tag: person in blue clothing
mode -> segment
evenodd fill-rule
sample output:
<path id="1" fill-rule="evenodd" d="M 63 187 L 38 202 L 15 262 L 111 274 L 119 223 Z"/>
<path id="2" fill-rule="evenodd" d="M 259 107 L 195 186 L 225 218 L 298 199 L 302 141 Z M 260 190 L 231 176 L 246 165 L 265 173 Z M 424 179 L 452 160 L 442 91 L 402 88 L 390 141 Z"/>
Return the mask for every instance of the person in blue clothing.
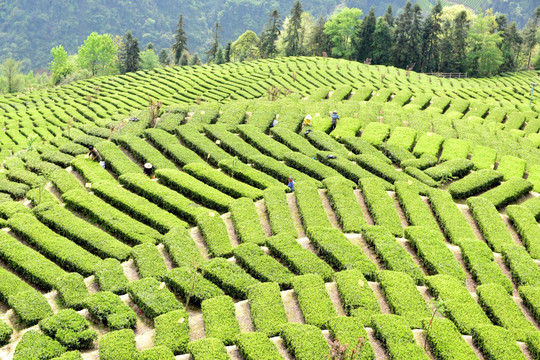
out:
<path id="1" fill-rule="evenodd" d="M 337 111 L 333 111 L 332 115 L 331 116 L 331 126 L 330 131 L 332 131 L 336 128 L 337 122 L 338 119 L 339 121 L 339 115 L 338 117 Z"/>
<path id="2" fill-rule="evenodd" d="M 290 189 L 292 193 L 294 190 L 294 182 L 292 178 L 293 177 L 289 177 L 288 179 L 288 183 L 287 185 Z"/>

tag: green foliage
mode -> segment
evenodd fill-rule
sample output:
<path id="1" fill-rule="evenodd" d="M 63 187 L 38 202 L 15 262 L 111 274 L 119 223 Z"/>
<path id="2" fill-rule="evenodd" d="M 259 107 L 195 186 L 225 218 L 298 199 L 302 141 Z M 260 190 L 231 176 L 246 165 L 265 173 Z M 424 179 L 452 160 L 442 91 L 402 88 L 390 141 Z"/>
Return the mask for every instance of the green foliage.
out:
<path id="1" fill-rule="evenodd" d="M 229 205 L 229 209 L 236 233 L 239 240 L 244 243 L 253 243 L 259 245 L 265 244 L 266 236 L 262 227 L 256 207 L 252 200 L 244 197 L 233 201 Z"/>
<path id="2" fill-rule="evenodd" d="M 345 271 L 338 272 L 334 275 L 340 297 L 347 315 L 355 317 L 359 323 L 365 326 L 370 324 L 371 318 L 372 315 L 380 313 L 380 308 L 376 297 L 365 278 L 359 270 L 343 270 Z M 329 329 L 332 329 L 331 324 Z M 333 319 L 329 322 L 332 323 Z"/>
<path id="3" fill-rule="evenodd" d="M 336 311 L 327 292 L 322 278 L 314 274 L 308 274 L 295 277 L 293 280 L 293 287 L 301 310 L 304 318 L 307 324 L 311 324 L 323 329 L 327 328 L 327 321 L 336 316 Z"/>
<path id="4" fill-rule="evenodd" d="M 90 328 L 89 322 L 81 315 L 71 309 L 66 310 L 62 310 L 54 315 L 39 322 L 39 327 L 45 334 L 58 341 L 69 350 L 82 349 L 86 349 L 92 346 L 93 342 L 97 339 L 97 332 Z"/>
<path id="5" fill-rule="evenodd" d="M 498 209 L 503 207 L 512 202 L 517 200 L 527 193 L 532 190 L 533 185 L 525 179 L 517 178 L 512 178 L 509 180 L 504 182 L 500 185 L 480 195 L 488 200 Z"/>
<path id="6" fill-rule="evenodd" d="M 375 335 L 385 346 L 391 358 L 396 359 L 427 359 L 429 358 L 423 350 L 415 342 L 413 334 L 406 322 L 404 318 L 396 315 L 384 314 L 379 315 L 374 315 L 372 319 L 372 324 L 375 331 Z"/>
<path id="7" fill-rule="evenodd" d="M 135 246 L 132 250 L 132 256 L 138 272 L 141 278 L 154 277 L 157 279 L 162 280 L 167 272 L 167 268 L 165 264 L 164 260 L 156 246 L 152 244 L 143 244 Z"/>
<path id="8" fill-rule="evenodd" d="M 66 351 L 65 347 L 58 342 L 45 335 L 40 333 L 35 330 L 30 330 L 23 335 L 15 350 L 13 358 L 15 360 L 33 360 L 37 358 L 40 359 L 49 359 L 61 356 Z"/>
<path id="9" fill-rule="evenodd" d="M 282 325 L 288 323 L 288 321 L 282 300 L 279 285 L 275 283 L 269 282 L 254 285 L 248 289 L 248 299 L 250 307 L 250 313 L 256 331 L 260 331 L 270 337 L 278 335 Z"/>
<path id="10" fill-rule="evenodd" d="M 220 339 L 207 337 L 203 339 L 197 340 L 189 343 L 188 347 L 188 351 L 191 356 L 194 360 L 228 360 L 229 358 L 227 351 L 224 344 Z"/>
<path id="11" fill-rule="evenodd" d="M 187 345 L 189 344 L 189 331 L 190 329 L 188 319 L 188 313 L 183 310 L 176 310 L 160 315 L 154 319 L 155 331 L 154 346 L 159 347 L 164 346 L 171 350 L 176 355 L 185 353 L 187 349 Z"/>
<path id="12" fill-rule="evenodd" d="M 473 197 L 468 199 L 467 198 L 467 203 L 478 226 L 483 236 L 490 248 L 497 252 L 501 252 L 505 244 L 512 244 L 513 240 L 506 226 L 502 220 L 499 213 L 493 204 L 487 199 L 483 197 Z"/>
<path id="13" fill-rule="evenodd" d="M 435 317 L 430 322 L 426 322 L 424 328 L 427 332 L 426 337 L 430 347 L 430 350 L 437 358 L 447 360 L 454 359 L 473 360 L 477 358 L 477 357 L 474 351 L 465 341 L 452 321 L 448 319 Z"/>
<path id="14" fill-rule="evenodd" d="M 225 294 L 221 289 L 205 278 L 199 273 L 196 270 L 185 267 L 178 267 L 169 271 L 165 280 L 175 294 L 182 296 L 187 302 L 187 298 L 192 303 L 199 306 L 204 300 L 223 295 Z"/>
<path id="15" fill-rule="evenodd" d="M 448 189 L 453 198 L 458 199 L 466 198 L 475 195 L 499 184 L 503 180 L 503 175 L 496 171 L 489 169 L 484 169 L 473 173 L 472 173 L 461 179 L 451 184 Z"/>
<path id="16" fill-rule="evenodd" d="M 0 346 L 2 346 L 6 345 L 9 341 L 13 332 L 13 330 L 9 325 L 2 321 L 0 321 Z"/>
<path id="17" fill-rule="evenodd" d="M 338 341 L 340 345 L 346 347 L 345 355 L 350 359 L 375 360 L 375 354 L 362 323 L 355 318 L 347 317 L 335 317 L 329 321 L 329 328 L 332 338 Z"/>
<path id="18" fill-rule="evenodd" d="M 122 329 L 124 330 L 113 331 L 106 334 L 100 338 L 99 345 L 99 355 L 101 360 L 131 360 L 136 358 L 137 352 L 134 332 L 130 329 Z"/>
<path id="19" fill-rule="evenodd" d="M 473 342 L 482 352 L 485 358 L 489 360 L 493 360 L 503 358 L 522 360 L 526 359 L 513 337 L 509 331 L 501 327 L 490 325 L 479 325 L 474 327 L 472 331 Z"/>
<path id="20" fill-rule="evenodd" d="M 77 310 L 81 310 L 86 305 L 86 300 L 89 295 L 88 289 L 84 281 L 83 276 L 77 273 L 70 273 L 58 279 L 58 283 L 57 287 L 60 298 L 62 302 L 65 307 Z"/>
<path id="21" fill-rule="evenodd" d="M 128 287 L 128 290 L 130 297 L 145 314 L 147 316 L 152 319 L 158 316 L 174 310 L 178 310 L 182 309 L 182 305 L 170 291 L 161 283 L 153 277 L 149 277 L 131 282 Z"/>
<path id="22" fill-rule="evenodd" d="M 397 237 L 402 236 L 403 232 L 400 219 L 394 204 L 393 200 L 385 191 L 375 179 L 369 178 L 362 178 L 359 184 L 367 206 L 375 224 L 386 227 L 391 233 Z"/>
<path id="23" fill-rule="evenodd" d="M 285 234 L 289 234 L 296 238 L 298 234 L 294 222 L 290 213 L 286 195 L 282 188 L 273 186 L 266 189 L 263 193 L 265 207 L 267 212 L 273 235 Z"/>
<path id="24" fill-rule="evenodd" d="M 228 296 L 219 296 L 202 301 L 201 306 L 205 328 L 205 333 L 207 338 L 217 338 L 223 341 L 225 345 L 233 344 L 236 335 L 240 333 L 240 328 L 237 320 L 235 316 L 235 307 L 232 298 Z"/>
<path id="25" fill-rule="evenodd" d="M 175 359 L 173 352 L 168 348 L 164 346 L 155 346 L 154 348 L 146 349 L 137 354 L 137 360 L 171 360 Z"/>
<path id="26" fill-rule="evenodd" d="M 94 276 L 102 292 L 105 291 L 120 295 L 126 293 L 128 284 L 128 280 L 123 271 L 123 267 L 118 260 L 110 258 L 103 260 L 96 265 Z"/>
<path id="27" fill-rule="evenodd" d="M 275 346 L 264 333 L 256 332 L 246 332 L 239 334 L 236 338 L 236 345 L 243 358 L 247 360 L 280 360 L 282 357 Z"/>
<path id="28" fill-rule="evenodd" d="M 287 349 L 294 355 L 295 359 L 302 360 L 322 360 L 328 358 L 330 351 L 328 344 L 321 331 L 316 327 L 312 325 L 306 325 L 295 323 L 290 323 L 283 326 L 281 332 L 281 337 L 284 339 Z"/>
<path id="29" fill-rule="evenodd" d="M 111 35 L 107 34 L 100 35 L 94 32 L 88 36 L 83 45 L 78 48 L 78 61 L 81 67 L 90 70 L 93 75 L 110 71 L 109 69 L 117 55 L 118 49 L 117 45 L 113 41 Z"/>
<path id="30" fill-rule="evenodd" d="M 314 184 L 306 182 L 297 182 L 294 191 L 299 212 L 305 229 L 308 229 L 313 226 L 322 226 L 331 227 L 331 224 L 325 211 L 317 188 Z"/>
<path id="31" fill-rule="evenodd" d="M 205 263 L 202 267 L 203 275 L 221 288 L 227 294 L 238 299 L 245 299 L 247 296 L 247 290 L 250 286 L 258 283 L 259 281 L 254 278 L 244 271 L 241 267 L 222 258 L 214 258 Z"/>
<path id="32" fill-rule="evenodd" d="M 136 324 L 136 313 L 122 301 L 119 296 L 107 291 L 102 291 L 92 294 L 87 301 L 87 308 L 90 314 L 99 321 L 105 324 L 112 330 L 117 330 L 134 328 Z M 103 341 L 103 337 L 100 342 Z"/>

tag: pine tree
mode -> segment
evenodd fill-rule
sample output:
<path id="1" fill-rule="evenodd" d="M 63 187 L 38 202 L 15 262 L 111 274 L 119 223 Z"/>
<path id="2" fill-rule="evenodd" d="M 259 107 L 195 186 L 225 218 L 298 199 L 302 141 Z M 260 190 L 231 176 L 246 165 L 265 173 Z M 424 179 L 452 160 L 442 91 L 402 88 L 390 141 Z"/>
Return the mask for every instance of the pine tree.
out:
<path id="1" fill-rule="evenodd" d="M 183 16 L 184 15 L 180 14 L 179 19 L 175 33 L 175 42 L 172 47 L 174 55 L 174 63 L 177 64 L 184 51 L 188 51 L 187 44 L 187 36 L 184 29 Z"/>
<path id="2" fill-rule="evenodd" d="M 418 68 L 423 72 L 432 72 L 438 69 L 440 58 L 440 42 L 442 31 L 441 23 L 442 5 L 439 0 L 438 3 L 432 8 L 429 16 L 425 19 L 423 27 L 421 56 Z"/>
<path id="3" fill-rule="evenodd" d="M 155 50 L 154 45 L 152 42 L 149 42 L 147 45 L 145 50 Z"/>
<path id="4" fill-rule="evenodd" d="M 303 10 L 300 0 L 296 0 L 291 10 L 291 14 L 289 20 L 284 41 L 285 43 L 285 56 L 298 56 L 302 54 L 302 46 L 300 37 L 300 33 L 302 25 L 301 22 L 301 18 Z"/>
<path id="5" fill-rule="evenodd" d="M 453 22 L 452 41 L 452 56 L 457 62 L 455 70 L 449 72 L 464 72 L 466 65 L 466 58 L 467 42 L 468 32 L 470 25 L 467 15 L 466 11 L 461 11 L 456 17 Z"/>
<path id="6" fill-rule="evenodd" d="M 138 39 L 134 37 L 130 31 L 128 31 L 122 40 L 122 44 L 119 51 L 118 55 L 119 63 L 119 69 L 122 74 L 129 72 L 134 72 L 139 70 L 140 60 L 140 51 L 138 43 Z"/>
<path id="7" fill-rule="evenodd" d="M 214 27 L 213 36 L 213 41 L 211 46 L 209 50 L 205 53 L 208 57 L 206 59 L 207 63 L 212 61 L 215 59 L 219 46 L 220 33 L 222 29 L 218 22 L 216 22 Z"/>
<path id="8" fill-rule="evenodd" d="M 169 55 L 167 50 L 166 49 L 162 49 L 159 54 L 159 62 L 164 66 L 169 65 L 170 63 Z"/>
<path id="9" fill-rule="evenodd" d="M 500 68 L 500 72 L 508 72 L 517 70 L 518 66 L 518 60 L 521 54 L 523 44 L 524 40 L 518 30 L 515 21 L 509 24 L 505 14 L 500 14 L 496 16 L 497 31 L 500 35 L 501 33 L 502 41 L 499 46 L 502 53 L 504 61 Z"/>
<path id="10" fill-rule="evenodd" d="M 388 5 L 388 6 L 383 16 L 383 17 L 390 28 L 394 27 L 394 20 L 395 22 L 392 5 Z"/>
<path id="11" fill-rule="evenodd" d="M 375 31 L 376 26 L 376 22 L 375 11 L 374 7 L 372 6 L 367 16 L 366 16 L 361 24 L 358 35 L 358 40 L 356 46 L 357 55 L 356 56 L 357 60 L 361 62 L 365 61 L 368 58 L 373 58 L 373 35 Z"/>
<path id="12" fill-rule="evenodd" d="M 232 43 L 230 40 L 227 44 L 227 45 L 224 52 L 224 59 L 225 63 L 231 62 L 230 61 L 230 55 Z"/>
<path id="13" fill-rule="evenodd" d="M 187 66 L 189 64 L 189 60 L 187 52 L 184 52 L 181 56 L 179 62 L 180 65 L 183 66 Z"/>
<path id="14" fill-rule="evenodd" d="M 382 17 L 377 20 L 377 22 L 373 36 L 373 51 L 372 64 L 382 64 L 387 65 L 391 64 L 391 52 L 393 37 L 393 31 L 391 26 L 387 23 L 386 18 Z"/>
<path id="15" fill-rule="evenodd" d="M 539 24 L 540 20 L 540 6 L 535 9 L 532 17 L 528 21 L 525 29 L 524 30 L 524 35 L 525 45 L 528 53 L 527 58 L 527 67 L 529 68 L 531 64 L 531 58 L 533 50 L 537 43 L 537 28 Z"/>
<path id="16" fill-rule="evenodd" d="M 394 37 L 394 46 L 392 50 L 393 56 L 393 64 L 398 67 L 404 68 L 408 64 L 409 56 L 410 56 L 409 49 L 410 33 L 412 29 L 413 18 L 412 5 L 408 0 L 401 15 L 400 14 L 396 20 L 396 27 Z"/>
<path id="17" fill-rule="evenodd" d="M 329 53 L 331 48 L 329 36 L 324 32 L 325 20 L 321 15 L 318 19 L 315 25 L 313 35 L 311 39 L 309 46 L 309 54 L 316 56 L 321 56 L 326 53 Z"/>
<path id="18" fill-rule="evenodd" d="M 225 63 L 224 52 L 222 48 L 220 47 L 217 52 L 216 55 L 214 62 L 214 63 L 220 65 L 218 64 L 223 64 Z"/>
<path id="19" fill-rule="evenodd" d="M 275 8 L 270 14 L 268 22 L 265 28 L 262 32 L 260 38 L 260 52 L 262 58 L 273 58 L 277 55 L 277 51 L 276 42 L 281 32 L 282 21 L 278 12 Z"/>
<path id="20" fill-rule="evenodd" d="M 192 57 L 190 63 L 188 64 L 192 66 L 196 65 L 200 65 L 201 64 L 201 60 L 198 54 L 196 52 Z"/>

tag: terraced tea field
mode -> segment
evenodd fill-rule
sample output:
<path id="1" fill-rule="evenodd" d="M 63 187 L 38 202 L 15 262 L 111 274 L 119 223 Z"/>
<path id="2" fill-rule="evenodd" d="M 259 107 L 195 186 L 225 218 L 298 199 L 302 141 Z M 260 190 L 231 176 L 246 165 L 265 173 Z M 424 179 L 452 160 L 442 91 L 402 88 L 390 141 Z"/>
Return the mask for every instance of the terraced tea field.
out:
<path id="1" fill-rule="evenodd" d="M 395 69 L 321 58 L 289 58 L 213 66 L 182 67 L 81 81 L 46 91 L 0 97 L 1 157 L 5 160 L 0 182 L 0 359 L 329 359 L 341 351 L 356 359 L 540 359 L 540 140 L 539 95 L 535 95 L 529 108 L 529 86 L 539 75 L 530 71 L 489 79 L 441 79 Z M 85 157 L 89 145 L 95 146 L 106 164 L 105 168 Z M 148 110 L 150 99 L 163 104 L 157 117 Z M 155 180 L 143 174 L 143 163 L 154 164 Z M 330 132 L 333 109 L 340 115 L 336 128 Z M 306 113 L 313 116 L 312 126 L 301 127 Z M 289 175 L 295 180 L 294 193 L 286 186 Z"/>

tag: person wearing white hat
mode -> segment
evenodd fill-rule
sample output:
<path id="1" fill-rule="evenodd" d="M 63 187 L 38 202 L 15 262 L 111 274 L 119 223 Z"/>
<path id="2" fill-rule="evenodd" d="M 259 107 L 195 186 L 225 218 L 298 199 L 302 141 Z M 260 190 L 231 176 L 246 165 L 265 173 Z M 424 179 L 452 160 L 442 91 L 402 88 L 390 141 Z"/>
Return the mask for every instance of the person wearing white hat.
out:
<path id="1" fill-rule="evenodd" d="M 144 168 L 143 170 L 144 174 L 152 178 L 153 179 L 155 178 L 153 165 L 150 163 L 146 163 L 144 164 Z"/>
<path id="2" fill-rule="evenodd" d="M 312 117 L 309 113 L 305 118 L 303 123 L 303 127 L 307 126 L 311 126 L 312 124 Z"/>

